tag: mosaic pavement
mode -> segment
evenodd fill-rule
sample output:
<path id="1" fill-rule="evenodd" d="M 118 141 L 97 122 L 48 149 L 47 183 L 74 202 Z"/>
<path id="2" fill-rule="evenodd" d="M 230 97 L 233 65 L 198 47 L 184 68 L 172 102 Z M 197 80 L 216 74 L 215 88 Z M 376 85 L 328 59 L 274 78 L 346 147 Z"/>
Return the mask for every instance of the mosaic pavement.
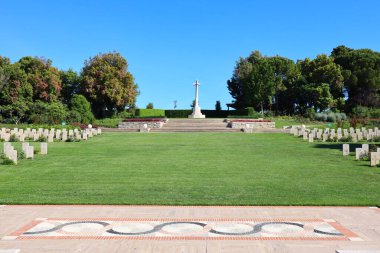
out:
<path id="1" fill-rule="evenodd" d="M 345 240 L 358 241 L 362 240 L 358 236 L 335 221 L 326 219 L 148 219 L 120 218 L 84 219 L 42 218 L 38 218 L 18 230 L 7 236 L 3 237 L 3 240 L 51 239 L 119 239 L 142 240 Z"/>

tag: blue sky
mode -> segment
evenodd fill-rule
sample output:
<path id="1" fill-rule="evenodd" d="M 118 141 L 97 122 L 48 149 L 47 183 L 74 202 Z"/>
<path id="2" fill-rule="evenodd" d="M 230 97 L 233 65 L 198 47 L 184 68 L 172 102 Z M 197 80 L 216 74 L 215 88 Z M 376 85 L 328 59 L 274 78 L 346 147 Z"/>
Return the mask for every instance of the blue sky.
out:
<path id="1" fill-rule="evenodd" d="M 118 51 L 128 60 L 129 68 L 141 90 L 136 104 L 142 108 L 149 102 L 153 102 L 156 108 L 173 108 L 173 101 L 178 100 L 178 108 L 189 108 L 194 96 L 193 83 L 197 78 L 200 82 L 200 106 L 205 109 L 213 109 L 216 100 L 221 100 L 223 109 L 232 100 L 227 89 L 226 82 L 231 76 L 236 60 L 249 55 L 251 51 L 258 50 L 269 56 L 278 54 L 295 60 L 307 57 L 312 58 L 321 53 L 329 54 L 334 47 L 342 44 L 354 48 L 369 48 L 380 52 L 380 1 L 376 0 L 285 1 L 223 0 L 199 0 L 135 1 L 125 0 L 91 1 L 77 0 L 55 1 L 10 1 L 0 0 L 0 55 L 6 56 L 15 61 L 24 56 L 43 56 L 52 60 L 54 66 L 60 69 L 72 68 L 79 72 L 83 65 L 84 60 L 101 52 Z"/>

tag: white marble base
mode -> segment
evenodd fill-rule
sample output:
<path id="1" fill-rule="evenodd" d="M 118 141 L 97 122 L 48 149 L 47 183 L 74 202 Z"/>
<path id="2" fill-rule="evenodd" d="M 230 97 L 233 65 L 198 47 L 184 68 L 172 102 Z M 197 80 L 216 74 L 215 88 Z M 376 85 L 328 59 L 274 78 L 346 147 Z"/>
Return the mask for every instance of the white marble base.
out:
<path id="1" fill-rule="evenodd" d="M 188 118 L 192 118 L 194 119 L 201 118 L 205 118 L 205 115 L 202 114 L 201 111 L 200 107 L 194 107 L 193 112 L 192 114 L 188 116 Z"/>

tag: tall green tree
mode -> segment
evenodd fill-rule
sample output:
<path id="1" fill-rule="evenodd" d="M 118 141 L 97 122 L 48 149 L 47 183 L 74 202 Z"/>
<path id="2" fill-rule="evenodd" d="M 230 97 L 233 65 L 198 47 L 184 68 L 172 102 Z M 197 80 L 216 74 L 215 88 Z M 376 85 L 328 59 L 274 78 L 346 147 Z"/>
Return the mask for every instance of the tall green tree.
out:
<path id="1" fill-rule="evenodd" d="M 104 117 L 124 110 L 126 106 L 130 106 L 135 104 L 136 98 L 139 93 L 137 84 L 135 84 L 133 76 L 128 70 L 128 66 L 127 62 L 119 53 L 113 52 L 114 53 L 100 54 L 87 60 L 81 74 L 82 78 L 81 91 L 91 103 L 93 111 L 96 117 Z"/>
<path id="2" fill-rule="evenodd" d="M 360 49 L 356 50 L 343 46 L 335 47 L 330 55 L 334 58 L 334 62 L 341 66 L 343 69 L 345 87 L 348 96 L 347 107 L 349 111 L 356 106 L 376 107 L 380 107 L 380 53 L 367 49 Z"/>
<path id="3" fill-rule="evenodd" d="M 5 105 L 9 104 L 14 103 L 18 100 L 27 102 L 32 100 L 33 93 L 33 89 L 31 85 L 27 82 L 27 76 L 24 71 L 20 69 L 19 64 L 11 64 L 8 58 L 2 57 L 0 55 L 0 105 Z"/>
<path id="4" fill-rule="evenodd" d="M 61 99 L 65 104 L 69 104 L 74 94 L 78 93 L 81 80 L 80 76 L 74 70 L 70 69 L 66 71 L 61 70 L 60 73 L 60 77 L 62 85 L 61 95 Z"/>
<path id="5" fill-rule="evenodd" d="M 308 58 L 297 62 L 301 72 L 303 80 L 300 87 L 302 90 L 299 94 L 303 96 L 304 99 L 300 99 L 300 101 L 305 100 L 304 103 L 299 104 L 301 110 L 303 113 L 305 108 L 312 108 L 318 111 L 323 111 L 327 109 L 339 110 L 339 111 L 343 110 L 342 100 L 344 96 L 343 89 L 343 81 L 344 79 L 339 65 L 335 64 L 333 58 L 323 54 L 318 56 L 312 60 Z"/>
<path id="6" fill-rule="evenodd" d="M 33 100 L 40 100 L 46 102 L 53 102 L 58 100 L 62 87 L 59 71 L 58 69 L 52 66 L 52 61 L 41 58 L 33 57 L 22 57 L 16 64 L 26 73 L 28 83 L 33 86 Z"/>
<path id="7" fill-rule="evenodd" d="M 276 112 L 278 115 L 280 111 L 284 113 L 285 107 L 285 101 L 281 100 L 280 98 L 281 94 L 285 92 L 287 89 L 287 85 L 291 80 L 288 81 L 288 77 L 290 77 L 292 73 L 293 70 L 294 72 L 295 65 L 294 61 L 280 56 L 275 56 L 273 57 L 269 57 L 268 60 L 270 65 L 271 65 L 273 72 L 275 87 L 275 93 L 273 98 L 272 101 L 275 105 Z"/>
<path id="8" fill-rule="evenodd" d="M 263 112 L 264 109 L 268 109 L 275 91 L 275 81 L 273 69 L 267 57 L 263 57 L 259 51 L 254 51 L 248 58 L 241 58 L 237 63 L 233 75 L 230 80 L 227 81 L 227 85 L 230 93 L 234 100 L 235 107 L 238 109 L 248 107 L 252 107 Z"/>
<path id="9" fill-rule="evenodd" d="M 70 106 L 71 111 L 79 114 L 80 118 L 79 122 L 83 123 L 88 124 L 93 122 L 94 118 L 93 114 L 91 110 L 91 105 L 83 95 L 75 94 L 71 97 Z"/>

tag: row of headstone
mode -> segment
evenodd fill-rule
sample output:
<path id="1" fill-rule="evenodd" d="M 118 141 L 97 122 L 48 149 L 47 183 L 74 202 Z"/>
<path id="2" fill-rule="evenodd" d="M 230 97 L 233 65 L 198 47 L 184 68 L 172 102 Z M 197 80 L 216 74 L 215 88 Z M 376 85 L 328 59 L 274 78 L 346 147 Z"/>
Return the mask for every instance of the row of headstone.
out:
<path id="1" fill-rule="evenodd" d="M 362 144 L 362 147 L 360 148 L 356 148 L 355 151 L 355 158 L 356 160 L 360 160 L 364 158 L 365 157 L 369 157 L 370 159 L 370 166 L 377 166 L 380 162 L 380 148 L 377 148 L 376 152 L 370 152 L 369 148 L 369 144 Z M 343 156 L 348 156 L 350 153 L 350 148 L 349 144 L 343 144 Z"/>
<path id="2" fill-rule="evenodd" d="M 17 164 L 18 157 L 17 156 L 17 150 L 15 150 L 13 146 L 12 146 L 10 142 L 4 142 L 3 150 L 4 156 L 12 161 L 13 161 L 14 164 Z"/>
<path id="3" fill-rule="evenodd" d="M 17 164 L 17 158 L 18 160 L 17 152 L 11 144 L 10 142 L 4 142 L 3 146 L 3 150 L 4 156 L 11 160 L 16 164 Z M 22 146 L 22 151 L 24 154 L 26 159 L 34 159 L 34 146 L 32 146 L 28 143 L 23 141 Z M 45 142 L 41 142 L 40 145 L 40 154 L 45 155 L 47 155 L 48 149 L 47 143 Z"/>
<path id="4" fill-rule="evenodd" d="M 315 128 L 311 130 L 306 128 L 305 126 L 292 126 L 290 130 L 290 134 L 300 137 L 301 135 L 303 138 L 303 140 L 307 140 L 310 142 L 314 142 L 315 139 L 325 141 L 336 138 L 339 141 L 345 138 L 351 137 L 353 142 L 356 142 L 365 140 L 370 141 L 374 139 L 372 138 L 380 137 L 380 131 L 378 127 L 376 127 L 373 129 L 367 129 L 363 127 L 362 129 L 355 129 L 351 127 L 350 129 L 346 129 L 338 128 L 337 130 L 328 128 L 322 129 Z"/>
<path id="5" fill-rule="evenodd" d="M 11 130 L 10 129 L 2 128 L 0 132 L 0 138 L 4 140 L 5 142 L 9 142 L 12 135 L 14 135 L 17 140 L 21 142 L 24 142 L 26 138 L 32 139 L 35 141 L 37 141 L 42 137 L 46 138 L 48 143 L 54 142 L 54 139 L 59 140 L 63 142 L 67 140 L 68 138 L 72 138 L 76 140 L 87 140 L 87 139 L 97 135 L 100 135 L 102 132 L 100 128 L 96 129 L 94 128 L 88 128 L 84 130 L 80 130 L 76 129 L 72 130 L 60 129 L 55 130 L 54 128 L 50 129 L 42 129 L 44 128 L 35 129 L 27 128 L 26 130 L 22 129 L 15 128 Z"/>

